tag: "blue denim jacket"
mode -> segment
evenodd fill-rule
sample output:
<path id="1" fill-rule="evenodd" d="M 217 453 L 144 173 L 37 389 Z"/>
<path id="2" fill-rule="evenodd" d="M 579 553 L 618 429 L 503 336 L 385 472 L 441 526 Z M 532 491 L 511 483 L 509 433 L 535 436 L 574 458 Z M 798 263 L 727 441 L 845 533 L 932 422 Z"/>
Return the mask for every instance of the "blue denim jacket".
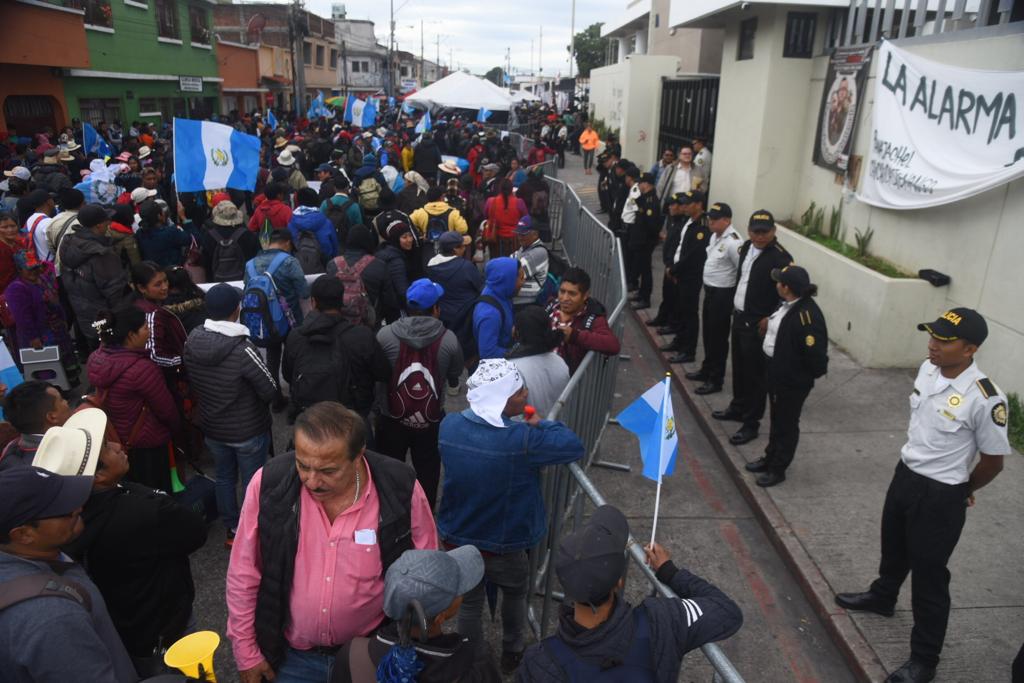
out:
<path id="1" fill-rule="evenodd" d="M 574 462 L 584 456 L 584 446 L 576 435 L 561 422 L 542 420 L 536 427 L 505 418 L 506 428 L 495 428 L 468 409 L 460 413 L 447 415 L 440 425 L 439 448 L 444 470 L 443 494 L 436 523 L 442 538 L 453 545 L 473 545 L 482 551 L 503 554 L 531 548 L 539 542 L 545 532 L 546 516 L 540 484 L 541 466 Z"/>

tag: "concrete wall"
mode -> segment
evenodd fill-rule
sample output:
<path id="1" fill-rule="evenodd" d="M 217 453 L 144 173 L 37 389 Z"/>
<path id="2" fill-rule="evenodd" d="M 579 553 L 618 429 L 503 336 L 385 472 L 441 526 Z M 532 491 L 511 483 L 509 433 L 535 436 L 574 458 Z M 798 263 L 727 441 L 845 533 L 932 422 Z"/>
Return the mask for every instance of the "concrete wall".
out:
<path id="1" fill-rule="evenodd" d="M 35 6 L 22 3 L 2 2 L 0 6 L 0 26 L 4 26 L 4 38 L 0 43 L 0 63 L 65 67 L 89 67 L 89 56 L 83 20 L 83 12 L 54 6 Z M 5 69 L 4 80 L 13 77 L 15 72 Z"/>
<path id="2" fill-rule="evenodd" d="M 223 80 L 221 86 L 225 89 L 235 89 L 244 88 L 256 91 L 260 86 L 259 50 L 256 46 L 250 47 L 243 47 L 218 43 L 217 57 L 220 76 Z"/>
<path id="3" fill-rule="evenodd" d="M 596 69 L 591 72 L 590 100 L 595 117 L 603 120 L 607 126 L 618 129 L 624 156 L 645 167 L 651 164 L 657 153 L 656 147 L 661 100 L 662 78 L 675 76 L 678 68 L 678 58 L 669 56 L 632 55 L 625 62 Z"/>
<path id="4" fill-rule="evenodd" d="M 653 0 L 652 5 L 653 18 L 650 23 L 650 39 L 647 53 L 652 55 L 675 56 L 680 59 L 679 68 L 680 73 L 717 73 L 720 69 L 724 31 L 717 29 L 700 29 L 672 28 L 669 23 L 669 13 L 671 0 Z"/>

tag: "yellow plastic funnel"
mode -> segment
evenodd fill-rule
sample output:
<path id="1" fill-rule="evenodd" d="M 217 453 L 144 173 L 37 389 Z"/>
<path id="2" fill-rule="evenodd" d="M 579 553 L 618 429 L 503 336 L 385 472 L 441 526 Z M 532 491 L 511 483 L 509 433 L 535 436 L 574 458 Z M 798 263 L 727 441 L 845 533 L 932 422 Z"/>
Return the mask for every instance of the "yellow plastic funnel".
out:
<path id="1" fill-rule="evenodd" d="M 178 669 L 187 676 L 201 680 L 215 682 L 216 680 L 213 668 L 213 655 L 220 642 L 220 636 L 214 631 L 200 631 L 183 637 L 172 645 L 165 654 L 164 661 L 167 666 Z"/>

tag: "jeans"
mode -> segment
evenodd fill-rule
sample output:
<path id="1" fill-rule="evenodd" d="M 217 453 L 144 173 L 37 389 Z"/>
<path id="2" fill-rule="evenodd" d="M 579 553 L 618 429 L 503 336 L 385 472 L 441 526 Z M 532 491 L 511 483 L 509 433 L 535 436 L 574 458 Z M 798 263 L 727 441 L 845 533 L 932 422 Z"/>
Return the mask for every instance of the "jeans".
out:
<path id="1" fill-rule="evenodd" d="M 502 619 L 502 652 L 522 653 L 525 648 L 525 634 L 529 580 L 529 566 L 526 550 L 500 555 L 487 554 L 483 556 L 485 567 L 484 579 L 464 596 L 457 618 L 457 631 L 462 635 L 483 643 L 482 620 L 486 597 L 485 585 L 490 582 L 500 588 L 502 593 L 501 615 Z"/>
<path id="2" fill-rule="evenodd" d="M 583 161 L 584 169 L 587 170 L 591 169 L 593 167 L 594 155 L 595 150 L 583 150 Z"/>
<path id="3" fill-rule="evenodd" d="M 314 651 L 302 651 L 289 647 L 281 664 L 276 671 L 275 683 L 330 683 L 334 662 L 334 656 L 322 654 Z"/>
<path id="4" fill-rule="evenodd" d="M 204 440 L 207 447 L 214 456 L 216 469 L 215 493 L 219 515 L 228 530 L 233 531 L 237 528 L 240 511 L 237 493 L 238 476 L 241 472 L 243 497 L 251 479 L 257 470 L 265 464 L 270 449 L 270 433 L 267 432 L 241 442 L 231 443 L 215 440 L 208 437 Z"/>

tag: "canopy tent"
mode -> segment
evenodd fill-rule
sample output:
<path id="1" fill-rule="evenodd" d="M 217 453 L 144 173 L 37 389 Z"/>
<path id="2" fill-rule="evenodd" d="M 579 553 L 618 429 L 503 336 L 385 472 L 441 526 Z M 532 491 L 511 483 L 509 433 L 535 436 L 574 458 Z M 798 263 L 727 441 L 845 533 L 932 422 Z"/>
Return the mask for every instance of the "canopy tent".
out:
<path id="1" fill-rule="evenodd" d="M 493 111 L 510 111 L 513 101 L 509 94 L 492 83 L 463 72 L 455 72 L 406 97 L 405 102 L 411 106 L 425 109 L 452 108 L 478 110 L 481 106 Z"/>
<path id="2" fill-rule="evenodd" d="M 514 102 L 527 102 L 540 101 L 540 98 L 531 92 L 525 90 L 513 91 L 511 95 Z"/>

